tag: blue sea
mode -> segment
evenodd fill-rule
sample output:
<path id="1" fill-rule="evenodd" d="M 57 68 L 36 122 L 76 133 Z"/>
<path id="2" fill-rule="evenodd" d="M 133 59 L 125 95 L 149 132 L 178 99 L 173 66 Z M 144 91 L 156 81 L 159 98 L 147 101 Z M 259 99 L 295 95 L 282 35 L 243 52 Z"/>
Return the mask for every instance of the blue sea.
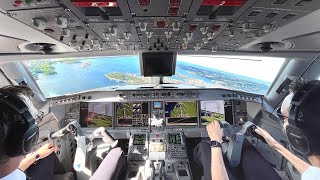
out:
<path id="1" fill-rule="evenodd" d="M 50 75 L 38 74 L 38 78 L 37 82 L 46 97 L 51 97 L 87 90 L 109 86 L 121 86 L 127 84 L 125 82 L 110 80 L 104 76 L 107 73 L 115 72 L 135 74 L 140 76 L 140 68 L 138 56 L 122 56 L 120 57 L 109 57 L 95 58 L 80 60 L 80 63 L 70 64 L 60 62 L 53 64 L 56 74 Z M 177 61 L 176 73 L 184 76 L 175 76 L 171 78 L 181 81 L 188 81 L 188 79 L 198 79 L 207 84 L 219 83 L 226 87 L 232 89 L 250 92 L 260 94 L 265 94 L 271 83 L 263 81 L 218 70 L 183 62 Z M 83 65 L 87 62 L 87 66 Z"/>

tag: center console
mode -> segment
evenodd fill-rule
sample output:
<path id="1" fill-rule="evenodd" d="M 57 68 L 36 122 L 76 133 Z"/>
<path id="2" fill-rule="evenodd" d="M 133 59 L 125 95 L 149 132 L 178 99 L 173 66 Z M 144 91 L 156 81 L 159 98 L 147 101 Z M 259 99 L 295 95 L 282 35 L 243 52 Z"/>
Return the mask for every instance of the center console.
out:
<path id="1" fill-rule="evenodd" d="M 128 168 L 129 170 L 127 174 L 126 179 L 134 179 L 138 177 L 138 176 L 154 178 L 161 178 L 174 179 L 187 180 L 192 179 L 191 171 L 189 163 L 187 156 L 184 134 L 180 132 L 159 132 L 155 133 L 135 133 L 131 135 L 129 143 L 128 164 Z"/>

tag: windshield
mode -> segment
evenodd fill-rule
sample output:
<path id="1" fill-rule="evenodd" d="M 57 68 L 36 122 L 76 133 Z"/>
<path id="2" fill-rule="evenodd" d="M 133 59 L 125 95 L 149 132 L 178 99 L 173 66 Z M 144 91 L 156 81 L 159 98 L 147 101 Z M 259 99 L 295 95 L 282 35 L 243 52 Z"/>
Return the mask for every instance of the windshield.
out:
<path id="1" fill-rule="evenodd" d="M 139 56 L 119 56 L 107 57 L 85 58 L 71 58 L 44 60 L 27 61 L 25 64 L 38 84 L 40 88 L 47 98 L 103 87 L 116 86 L 120 86 L 136 84 L 152 84 L 152 79 L 148 77 L 142 77 L 140 74 Z M 176 75 L 164 78 L 164 83 L 183 84 L 195 86 L 203 88 L 205 87 L 222 88 L 242 91 L 265 95 L 285 60 L 284 58 L 261 57 L 218 56 L 177 56 Z"/>

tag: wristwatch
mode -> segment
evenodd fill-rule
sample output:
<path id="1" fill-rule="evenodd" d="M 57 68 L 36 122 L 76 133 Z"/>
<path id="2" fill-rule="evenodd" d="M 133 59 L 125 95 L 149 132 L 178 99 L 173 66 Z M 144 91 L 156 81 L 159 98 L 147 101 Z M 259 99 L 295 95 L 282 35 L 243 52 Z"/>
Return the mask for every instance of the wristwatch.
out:
<path id="1" fill-rule="evenodd" d="M 34 165 L 35 164 L 40 160 L 40 155 L 38 154 L 36 154 L 35 159 Z"/>
<path id="2" fill-rule="evenodd" d="M 222 149 L 222 146 L 220 142 L 216 141 L 210 141 L 210 143 L 209 143 L 211 147 L 218 147 Z"/>

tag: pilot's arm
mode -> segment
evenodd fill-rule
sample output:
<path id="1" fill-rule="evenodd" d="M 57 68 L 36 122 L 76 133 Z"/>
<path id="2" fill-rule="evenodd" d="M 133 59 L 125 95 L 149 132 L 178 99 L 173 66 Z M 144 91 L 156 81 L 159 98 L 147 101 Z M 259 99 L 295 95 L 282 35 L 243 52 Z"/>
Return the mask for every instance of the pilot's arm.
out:
<path id="1" fill-rule="evenodd" d="M 45 158 L 55 151 L 55 149 L 54 145 L 50 144 L 45 144 L 36 151 L 36 152 L 28 154 L 21 162 L 19 166 L 19 170 L 20 169 L 23 171 L 27 170 L 32 164 L 34 164 L 37 158 L 36 156 L 38 155 L 38 158 L 41 159 Z"/>
<path id="2" fill-rule="evenodd" d="M 307 169 L 311 167 L 311 165 L 310 165 L 296 156 L 284 147 L 271 136 L 268 132 L 263 129 L 259 127 L 256 129 L 256 133 L 260 135 L 265 139 L 269 146 L 277 151 L 284 156 L 287 160 L 291 162 L 291 163 L 299 172 L 299 173 L 303 174 Z"/>
<path id="3" fill-rule="evenodd" d="M 223 158 L 222 153 L 222 149 L 218 147 L 211 147 L 211 170 L 212 180 L 229 180 L 228 175 L 225 167 Z M 208 134 L 212 142 L 213 141 L 217 141 L 221 143 L 222 143 L 222 140 L 223 130 L 220 126 L 219 122 L 217 121 L 215 121 L 210 124 L 207 127 Z"/>

